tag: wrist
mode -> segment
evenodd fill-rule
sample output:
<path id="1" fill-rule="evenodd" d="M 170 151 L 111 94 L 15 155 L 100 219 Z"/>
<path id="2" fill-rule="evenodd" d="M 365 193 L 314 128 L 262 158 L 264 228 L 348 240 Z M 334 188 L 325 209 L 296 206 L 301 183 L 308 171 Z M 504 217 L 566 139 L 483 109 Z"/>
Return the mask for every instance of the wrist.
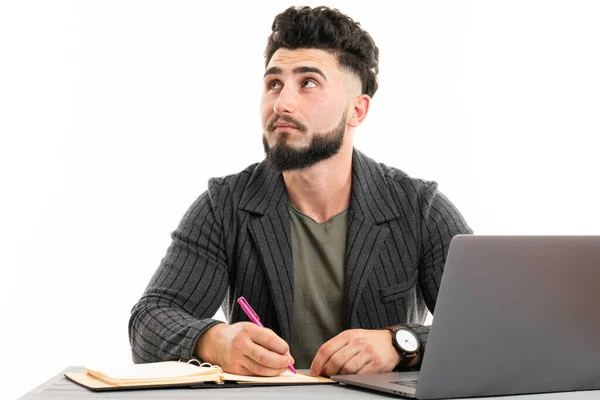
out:
<path id="1" fill-rule="evenodd" d="M 392 366 L 390 370 L 390 371 L 396 367 L 402 360 L 402 356 L 401 356 L 393 345 L 393 333 L 389 329 L 385 329 L 384 332 L 386 332 L 388 336 L 386 339 L 389 344 L 390 348 L 389 354 L 392 356 Z"/>
<path id="2" fill-rule="evenodd" d="M 217 357 L 218 355 L 216 350 L 219 336 L 221 331 L 228 325 L 224 323 L 219 323 L 210 327 L 205 331 L 201 335 L 197 341 L 194 350 L 194 355 L 204 362 L 214 364 L 218 364 Z"/>

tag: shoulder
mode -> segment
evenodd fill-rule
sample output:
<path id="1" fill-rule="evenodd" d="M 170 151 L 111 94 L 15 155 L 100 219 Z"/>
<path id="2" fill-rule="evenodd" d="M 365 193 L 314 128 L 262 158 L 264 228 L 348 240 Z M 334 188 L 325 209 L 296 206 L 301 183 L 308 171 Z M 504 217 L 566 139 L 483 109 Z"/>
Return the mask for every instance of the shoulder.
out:
<path id="1" fill-rule="evenodd" d="M 234 204 L 239 202 L 251 179 L 260 164 L 261 163 L 255 163 L 250 165 L 240 172 L 221 177 L 214 177 L 209 179 L 207 194 L 214 207 L 218 204 L 224 205 L 226 203 Z"/>
<path id="2" fill-rule="evenodd" d="M 190 206 L 184 216 L 180 224 L 182 226 L 191 226 L 188 221 L 205 221 L 212 218 L 216 218 L 221 220 L 227 215 L 233 215 L 248 183 L 259 163 L 248 166 L 240 172 L 226 176 L 209 178 L 207 190 L 203 191 Z"/>
<path id="3" fill-rule="evenodd" d="M 412 176 L 400 169 L 381 163 L 377 163 L 378 167 L 381 169 L 387 185 L 392 191 L 394 193 L 405 196 L 412 200 L 416 200 L 420 202 L 425 201 L 433 197 L 438 190 L 438 186 L 437 182 L 418 178 Z"/>
<path id="4" fill-rule="evenodd" d="M 448 199 L 438 188 L 437 182 L 412 177 L 397 168 L 389 167 L 384 164 L 378 164 L 384 173 L 387 184 L 391 188 L 391 192 L 396 194 L 395 199 L 396 202 L 404 205 L 408 204 L 408 208 L 419 214 L 422 219 L 427 220 L 437 220 L 439 223 L 453 221 L 452 225 L 456 227 L 457 231 L 453 234 L 461 233 L 468 234 L 473 232 L 458 209 L 453 202 Z"/>

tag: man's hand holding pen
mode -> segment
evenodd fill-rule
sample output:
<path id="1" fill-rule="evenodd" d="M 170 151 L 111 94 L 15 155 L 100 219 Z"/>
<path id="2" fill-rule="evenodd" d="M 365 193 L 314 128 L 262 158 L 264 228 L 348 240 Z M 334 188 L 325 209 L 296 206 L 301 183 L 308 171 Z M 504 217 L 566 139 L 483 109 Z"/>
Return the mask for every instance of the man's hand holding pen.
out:
<path id="1" fill-rule="evenodd" d="M 287 343 L 270 329 L 261 327 L 251 322 L 240 322 L 233 324 L 218 324 L 211 327 L 201 336 L 196 345 L 195 353 L 202 361 L 219 365 L 225 372 L 242 375 L 276 376 L 287 370 L 289 365 L 294 363 Z"/>

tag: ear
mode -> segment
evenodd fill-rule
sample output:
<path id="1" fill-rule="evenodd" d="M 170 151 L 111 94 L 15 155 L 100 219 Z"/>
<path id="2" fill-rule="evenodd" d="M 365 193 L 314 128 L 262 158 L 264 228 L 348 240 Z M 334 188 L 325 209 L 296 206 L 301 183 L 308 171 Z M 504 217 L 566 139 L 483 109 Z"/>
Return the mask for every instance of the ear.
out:
<path id="1" fill-rule="evenodd" d="M 350 111 L 350 117 L 348 121 L 348 125 L 354 128 L 359 126 L 363 122 L 367 115 L 369 110 L 371 98 L 367 94 L 363 94 L 353 99 L 353 105 Z"/>

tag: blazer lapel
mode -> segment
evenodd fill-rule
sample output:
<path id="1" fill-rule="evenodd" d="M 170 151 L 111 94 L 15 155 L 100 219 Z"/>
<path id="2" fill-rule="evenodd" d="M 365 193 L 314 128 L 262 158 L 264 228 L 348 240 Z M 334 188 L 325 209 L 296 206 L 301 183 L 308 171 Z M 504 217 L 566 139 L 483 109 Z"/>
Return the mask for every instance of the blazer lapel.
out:
<path id="1" fill-rule="evenodd" d="M 281 173 L 271 168 L 263 161 L 257 168 L 247 186 L 241 201 L 239 207 L 254 214 L 251 218 L 248 225 L 249 233 L 254 241 L 261 259 L 265 268 L 265 273 L 279 324 L 281 337 L 287 342 L 291 344 L 291 327 L 293 316 L 293 262 L 287 193 Z"/>
<path id="2" fill-rule="evenodd" d="M 367 281 L 373 270 L 373 264 L 378 258 L 381 247 L 390 230 L 375 224 L 370 220 L 353 210 L 350 210 L 347 241 L 346 283 L 347 315 L 347 323 L 350 328 L 354 327 L 358 324 L 353 318 L 362 292 Z"/>
<path id="3" fill-rule="evenodd" d="M 359 323 L 354 316 L 366 283 L 373 270 L 373 264 L 377 261 L 380 252 L 390 231 L 387 227 L 380 225 L 385 222 L 397 218 L 399 213 L 386 182 L 384 174 L 378 164 L 358 151 L 354 149 L 353 158 L 352 199 L 350 209 L 347 239 L 346 262 L 346 280 L 347 322 L 349 328 L 357 327 Z"/>

